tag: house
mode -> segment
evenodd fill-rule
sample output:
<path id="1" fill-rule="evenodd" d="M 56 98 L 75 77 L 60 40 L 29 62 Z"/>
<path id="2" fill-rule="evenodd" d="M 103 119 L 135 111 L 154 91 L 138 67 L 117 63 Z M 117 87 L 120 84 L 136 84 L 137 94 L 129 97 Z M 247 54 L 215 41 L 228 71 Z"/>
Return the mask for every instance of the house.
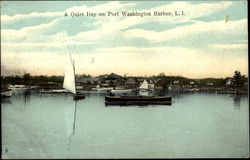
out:
<path id="1" fill-rule="evenodd" d="M 62 84 L 60 83 L 54 83 L 42 82 L 38 84 L 39 88 L 48 89 L 62 88 Z"/>
<path id="2" fill-rule="evenodd" d="M 148 83 L 148 87 L 150 90 L 154 90 L 155 88 L 156 80 L 149 80 Z"/>
<path id="3" fill-rule="evenodd" d="M 80 85 L 84 85 L 88 84 L 91 85 L 89 84 L 93 85 L 98 83 L 99 79 L 100 78 L 88 78 L 76 77 L 76 83 Z"/>
<path id="4" fill-rule="evenodd" d="M 123 77 L 114 73 L 112 73 L 105 78 L 107 80 L 119 80 L 123 79 Z"/>
<path id="5" fill-rule="evenodd" d="M 192 81 L 188 84 L 193 85 L 196 83 Z"/>
<path id="6" fill-rule="evenodd" d="M 138 78 L 136 79 L 137 83 L 138 88 L 140 85 L 141 85 L 144 80 L 144 78 Z"/>
<path id="7" fill-rule="evenodd" d="M 173 84 L 179 84 L 179 80 L 174 80 Z M 191 83 L 191 82 L 190 81 L 190 83 Z"/>
<path id="8" fill-rule="evenodd" d="M 98 84 L 99 84 L 100 78 L 88 78 L 76 77 L 76 85 L 79 89 L 81 87 L 82 89 L 86 89 L 88 90 L 94 87 Z"/>
<path id="9" fill-rule="evenodd" d="M 227 78 L 226 85 L 232 85 L 233 83 L 233 81 L 230 77 L 228 80 Z"/>
<path id="10" fill-rule="evenodd" d="M 108 83 L 110 87 L 123 86 L 125 82 L 126 78 L 123 77 L 114 73 L 112 73 L 105 78 L 105 82 L 107 85 Z"/>
<path id="11" fill-rule="evenodd" d="M 132 77 L 127 77 L 127 81 L 126 79 L 125 84 L 126 88 L 133 88 L 131 89 L 136 88 L 137 88 L 137 82 L 136 78 Z"/>

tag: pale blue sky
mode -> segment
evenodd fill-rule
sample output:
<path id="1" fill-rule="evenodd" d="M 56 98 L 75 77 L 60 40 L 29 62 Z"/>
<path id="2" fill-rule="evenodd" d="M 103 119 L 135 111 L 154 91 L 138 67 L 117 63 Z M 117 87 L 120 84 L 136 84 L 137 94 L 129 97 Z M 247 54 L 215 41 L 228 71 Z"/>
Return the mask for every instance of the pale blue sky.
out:
<path id="1" fill-rule="evenodd" d="M 2 46 L 1 68 L 4 74 L 14 74 L 28 72 L 34 75 L 63 75 L 66 55 L 68 45 L 75 60 L 78 74 L 87 74 L 96 75 L 114 72 L 119 74 L 136 75 L 156 75 L 162 72 L 168 75 L 180 75 L 192 78 L 215 77 L 222 77 L 231 76 L 235 70 L 240 70 L 243 74 L 247 74 L 248 57 L 247 50 L 248 46 L 247 31 L 247 1 L 180 1 L 176 2 L 172 1 L 98 1 L 92 2 L 76 1 L 70 2 L 64 1 L 30 2 L 26 1 L 10 2 L 1 2 L 1 48 Z M 179 12 L 184 11 L 185 16 L 160 16 L 141 17 L 137 16 L 125 17 L 120 13 L 124 11 L 150 12 L 159 11 Z M 119 12 L 119 16 L 113 17 L 70 17 L 64 17 L 64 13 L 78 12 L 86 14 L 87 11 L 92 12 Z M 94 62 L 90 62 L 94 58 Z"/>

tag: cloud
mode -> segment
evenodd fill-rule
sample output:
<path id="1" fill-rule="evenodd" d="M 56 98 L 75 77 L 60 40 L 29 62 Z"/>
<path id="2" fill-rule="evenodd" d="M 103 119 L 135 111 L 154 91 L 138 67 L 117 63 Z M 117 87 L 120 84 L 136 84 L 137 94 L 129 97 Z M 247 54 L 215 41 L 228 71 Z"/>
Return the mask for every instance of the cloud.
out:
<path id="1" fill-rule="evenodd" d="M 68 8 L 65 12 L 69 13 L 72 12 L 77 12 L 75 13 L 80 12 L 78 13 L 86 12 L 99 13 L 111 11 L 118 11 L 118 10 L 127 8 L 132 7 L 136 5 L 135 3 L 129 3 L 123 4 L 119 2 L 115 1 L 111 1 L 113 2 L 110 2 L 103 4 L 98 5 L 90 7 L 86 5 L 79 6 L 75 6 Z"/>
<path id="2" fill-rule="evenodd" d="M 243 34 L 247 33 L 247 19 L 243 19 L 241 20 L 235 21 L 231 21 L 227 23 L 224 22 L 226 21 L 215 21 L 207 22 L 199 21 L 195 21 L 195 23 L 188 25 L 176 27 L 172 29 L 166 30 L 161 32 L 151 31 L 143 29 L 133 29 L 125 31 L 123 34 L 126 38 L 141 38 L 154 42 L 159 42 L 166 41 L 174 39 L 183 38 L 189 36 L 193 36 L 201 33 L 205 33 L 214 32 L 222 34 Z"/>
<path id="3" fill-rule="evenodd" d="M 248 44 L 212 44 L 214 45 L 210 45 L 210 47 L 218 49 L 227 49 L 225 50 L 238 49 L 236 50 L 241 49 L 247 49 L 248 48 Z"/>
<path id="4" fill-rule="evenodd" d="M 200 42 L 196 41 L 198 48 L 172 47 L 168 46 L 170 41 L 175 40 L 182 40 L 191 37 L 198 37 L 202 34 L 218 34 L 223 39 L 227 39 L 228 35 L 239 36 L 247 34 L 247 19 L 236 20 L 225 23 L 225 20 L 207 22 L 203 21 L 197 21 L 196 18 L 205 17 L 221 11 L 231 6 L 232 2 L 201 3 L 195 4 L 187 2 L 175 2 L 157 7 L 152 7 L 146 10 L 137 8 L 144 8 L 144 3 L 123 3 L 114 1 L 106 3 L 92 6 L 83 5 L 71 7 L 64 11 L 58 12 L 50 12 L 23 14 L 17 14 L 13 16 L 3 15 L 1 17 L 4 23 L 12 23 L 27 19 L 46 17 L 50 19 L 37 25 L 29 26 L 20 26 L 20 29 L 1 29 L 2 63 L 12 69 L 19 68 L 28 72 L 39 74 L 64 74 L 64 53 L 67 45 L 71 45 L 77 48 L 77 52 L 72 51 L 72 55 L 76 61 L 76 67 L 77 73 L 85 73 L 95 75 L 113 72 L 120 74 L 127 73 L 131 75 L 151 75 L 163 72 L 169 75 L 182 75 L 188 77 L 205 77 L 208 75 L 216 77 L 221 77 L 229 75 L 237 68 L 242 72 L 247 72 L 247 61 L 241 57 L 236 58 L 230 54 L 226 55 L 223 53 L 219 54 L 205 50 L 207 49 L 199 50 Z M 185 11 L 186 16 L 182 17 L 124 17 L 120 15 L 119 17 L 113 17 L 79 18 L 63 17 L 65 12 L 106 12 L 111 11 L 115 12 L 126 11 L 176 11 Z M 214 43 L 214 44 L 207 43 L 208 48 L 225 49 L 229 48 L 236 49 L 247 48 L 248 44 L 235 44 L 229 45 L 230 42 L 219 41 L 221 44 Z M 147 40 L 147 44 L 139 43 L 143 39 Z M 70 23 L 70 26 L 63 27 L 65 23 Z M 94 64 L 90 62 L 92 58 L 95 58 Z M 171 24 L 171 29 L 164 28 Z M 160 30 L 159 24 L 164 27 Z M 191 22 L 191 24 L 183 23 L 181 22 Z M 86 24 L 91 24 L 89 28 Z"/>
<path id="5" fill-rule="evenodd" d="M 3 12 L 1 16 L 1 21 L 2 25 L 12 23 L 14 23 L 18 21 L 31 19 L 32 18 L 62 18 L 66 12 L 70 14 L 72 12 L 76 13 L 89 12 L 98 12 L 96 13 L 111 11 L 109 10 L 116 11 L 123 8 L 135 6 L 135 3 L 122 4 L 119 2 L 111 2 L 103 4 L 102 4 L 90 7 L 86 5 L 78 6 L 74 6 L 69 8 L 64 11 L 58 12 L 34 12 L 27 14 L 16 14 L 12 16 L 6 15 Z"/>
<path id="6" fill-rule="evenodd" d="M 125 47 L 105 48 L 96 49 L 94 55 L 92 54 L 79 55 L 77 62 L 79 66 L 85 66 L 81 68 L 86 72 L 91 74 L 115 72 L 120 74 L 124 74 L 126 72 L 132 75 L 154 75 L 164 71 L 168 75 L 180 75 L 188 77 L 196 78 L 201 77 L 207 77 L 207 75 L 211 75 L 213 77 L 219 77 L 230 76 L 232 71 L 236 68 L 240 69 L 243 73 L 247 73 L 247 62 L 244 58 L 239 59 L 235 59 L 235 56 L 227 55 L 226 57 L 222 54 L 218 55 L 209 53 L 211 51 L 203 52 L 199 51 L 199 50 L 181 47 L 169 47 L 167 46 L 163 47 L 141 48 L 135 47 Z M 95 64 L 88 63 L 92 55 L 95 59 Z"/>
<path id="7" fill-rule="evenodd" d="M 149 75 L 155 75 L 163 72 L 168 75 L 181 75 L 187 77 L 196 78 L 207 77 L 208 75 L 214 77 L 221 77 L 230 76 L 237 67 L 244 75 L 247 71 L 248 62 L 244 59 L 239 59 L 229 55 L 225 58 L 222 54 L 218 55 L 199 51 L 199 50 L 181 47 L 167 47 L 169 46 L 161 47 L 143 48 L 127 46 L 121 47 L 95 49 L 92 55 L 90 51 L 86 50 L 81 51 L 82 54 L 78 54 L 72 51 L 72 56 L 75 60 L 76 64 L 76 74 L 86 74 L 97 75 L 114 72 L 122 75 L 126 73 L 130 75 L 136 75 L 140 76 Z M 64 65 L 67 57 L 66 54 L 66 46 L 64 51 L 52 52 L 43 52 L 39 51 L 33 52 L 22 52 L 21 54 L 16 52 L 3 52 L 2 57 L 2 64 L 13 69 L 21 69 L 32 74 L 41 75 L 39 74 L 56 75 L 64 75 Z M 94 63 L 91 62 L 92 58 L 95 59 Z"/>
<path id="8" fill-rule="evenodd" d="M 5 53 L 1 55 L 1 66 L 5 66 L 5 72 L 12 71 L 21 71 L 23 74 L 23 71 L 30 73 L 33 75 L 63 75 L 64 71 L 64 64 L 66 64 L 66 51 L 63 53 L 59 53 L 55 54 L 54 52 L 25 52 L 23 50 L 21 54 L 17 52 L 11 52 Z"/>
<path id="9" fill-rule="evenodd" d="M 2 36 L 1 34 L 2 41 L 10 42 L 15 41 L 19 42 L 25 40 L 25 41 L 34 42 L 38 41 L 42 42 L 45 40 L 51 41 L 51 37 L 54 40 L 58 40 L 62 41 L 61 33 L 63 33 L 63 39 L 67 41 L 80 41 L 84 40 L 89 41 L 93 41 L 97 39 L 101 39 L 103 35 L 108 35 L 112 34 L 112 29 L 119 28 L 122 26 L 116 21 L 121 17 L 117 18 L 113 17 L 108 20 L 108 18 L 99 17 L 94 19 L 94 21 L 86 21 L 86 17 L 84 17 L 84 20 L 71 18 L 65 18 L 63 16 L 65 12 L 73 12 L 77 13 L 86 12 L 106 12 L 111 10 L 116 11 L 120 9 L 126 9 L 127 7 L 131 7 L 135 5 L 134 3 L 123 4 L 119 2 L 111 2 L 107 3 L 89 7 L 85 5 L 79 6 L 73 6 L 62 12 L 50 12 L 38 13 L 36 12 L 28 14 L 17 14 L 13 16 L 3 15 L 1 16 L 3 24 L 16 21 L 33 18 L 50 17 L 56 18 L 47 23 L 42 23 L 38 25 L 24 27 L 18 30 L 14 29 L 2 29 Z M 72 23 L 72 26 L 77 25 L 81 22 L 83 22 L 97 26 L 97 29 L 93 29 L 88 31 L 80 32 L 74 36 L 70 36 L 65 32 L 56 31 L 59 25 L 64 25 L 63 23 L 65 19 L 68 20 L 66 23 Z M 73 29 L 74 28 L 69 28 L 69 31 Z M 46 35 L 47 33 L 51 33 L 50 35 Z M 60 36 L 59 38 L 55 38 L 56 36 Z M 115 22 L 118 25 L 114 25 Z M 54 17 L 59 16 L 61 17 Z"/>
<path id="10" fill-rule="evenodd" d="M 154 11 L 159 11 L 157 12 L 166 11 L 166 12 L 171 11 L 173 14 L 176 10 L 177 11 L 179 12 L 184 11 L 185 16 L 181 16 L 169 17 L 168 18 L 164 17 L 154 17 L 153 21 L 155 21 L 159 23 L 175 23 L 186 22 L 196 18 L 209 16 L 210 15 L 223 10 L 227 8 L 232 5 L 232 2 L 226 1 L 221 1 L 223 2 L 209 3 L 204 3 L 194 4 L 187 2 L 172 2 L 171 4 L 159 6 L 159 7 L 152 8 L 149 10 Z"/>
<path id="11" fill-rule="evenodd" d="M 53 17 L 58 18 L 53 20 L 48 23 L 43 23 L 38 25 L 32 26 L 24 27 L 19 30 L 4 29 L 2 37 L 1 37 L 3 41 L 18 41 L 23 40 L 31 42 L 34 41 L 34 42 L 38 41 L 42 42 L 46 39 L 50 41 L 53 40 L 61 40 L 62 38 L 60 32 L 56 30 L 55 26 L 63 25 L 61 21 L 63 17 L 64 12 L 80 12 L 101 12 L 116 11 L 133 10 L 132 8 L 141 4 L 139 3 L 122 3 L 116 1 L 107 3 L 94 6 L 89 6 L 85 5 L 79 6 L 75 6 L 71 7 L 64 11 L 60 12 L 50 12 L 38 13 L 36 12 L 28 14 L 17 14 L 13 16 L 3 15 L 1 16 L 4 23 L 8 21 L 13 21 L 24 19 L 46 17 Z M 95 18 L 94 22 L 88 22 L 94 24 L 99 27 L 95 29 L 87 31 L 77 33 L 74 37 L 64 33 L 63 39 L 67 41 L 93 41 L 100 40 L 106 37 L 115 36 L 125 36 L 125 38 L 133 37 L 136 38 L 141 38 L 139 34 L 145 34 L 143 38 L 148 39 L 152 36 L 153 41 L 161 41 L 162 37 L 159 36 L 156 31 L 149 31 L 141 29 L 129 30 L 123 35 L 121 31 L 129 27 L 141 24 L 150 23 L 151 21 L 164 22 L 170 20 L 163 17 L 153 17 L 149 18 L 131 17 L 121 17 L 103 17 Z M 197 4 L 193 4 L 186 2 L 173 2 L 173 3 L 166 5 L 149 9 L 150 10 L 158 10 L 156 11 L 165 10 L 169 10 L 182 9 L 189 13 L 187 17 L 196 17 L 207 15 L 229 6 L 232 2 L 221 2 L 209 4 L 205 3 Z M 158 34 L 168 35 L 167 37 L 176 37 L 168 33 L 173 31 L 169 29 L 169 32 L 164 32 Z M 178 21 L 172 19 L 171 22 L 177 23 Z M 191 13 L 195 10 L 198 13 Z M 55 36 L 60 36 L 60 38 L 55 38 Z M 48 33 L 52 33 L 49 35 L 44 35 Z M 59 18 L 55 16 L 62 16 Z M 155 37 L 159 37 L 159 40 L 158 39 Z M 66 23 L 71 23 L 70 21 Z M 178 30 L 182 30 L 181 28 Z"/>
<path id="12" fill-rule="evenodd" d="M 5 15 L 1 15 L 1 22 L 2 24 L 13 23 L 17 21 L 30 19 L 33 18 L 47 18 L 51 17 L 55 18 L 61 16 L 63 16 L 63 12 L 42 12 L 40 13 L 36 12 L 32 12 L 34 13 L 26 14 L 18 14 L 11 16 Z"/>
<path id="13" fill-rule="evenodd" d="M 7 49 L 11 49 L 12 47 L 22 49 L 34 48 L 41 47 L 45 47 L 56 48 L 69 45 L 84 45 L 95 44 L 92 42 L 66 42 L 68 43 L 62 42 L 55 42 L 51 43 L 51 42 L 46 43 L 36 42 L 35 43 L 29 42 L 24 42 L 14 43 L 6 42 L 5 44 L 5 42 L 1 44 L 2 48 L 5 49 L 5 48 Z"/>
<path id="14" fill-rule="evenodd" d="M 38 40 L 39 35 L 40 36 L 43 36 L 54 24 L 58 22 L 58 20 L 56 19 L 48 23 L 44 23 L 39 25 L 33 26 L 25 27 L 19 30 L 11 29 L 3 29 L 1 30 L 2 34 L 1 33 L 1 38 L 3 42 L 18 42 L 26 40 L 29 41 L 33 40 L 34 41 Z M 46 40 L 45 38 L 44 40 Z"/>

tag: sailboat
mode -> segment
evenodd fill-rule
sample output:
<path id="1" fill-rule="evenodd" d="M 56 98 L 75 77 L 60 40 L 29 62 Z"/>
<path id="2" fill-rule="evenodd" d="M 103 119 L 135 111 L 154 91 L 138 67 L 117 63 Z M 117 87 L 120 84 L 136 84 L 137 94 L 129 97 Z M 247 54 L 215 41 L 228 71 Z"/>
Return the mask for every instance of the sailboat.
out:
<path id="1" fill-rule="evenodd" d="M 64 78 L 63 87 L 64 88 L 73 94 L 73 98 L 76 100 L 80 99 L 84 99 L 85 97 L 85 95 L 79 92 L 77 92 L 76 88 L 75 71 L 75 67 L 74 60 L 72 60 L 71 55 L 68 47 L 68 54 L 66 70 Z"/>
<path id="2" fill-rule="evenodd" d="M 140 91 L 145 92 L 149 90 L 148 83 L 145 79 L 144 80 L 140 86 L 139 89 Z"/>

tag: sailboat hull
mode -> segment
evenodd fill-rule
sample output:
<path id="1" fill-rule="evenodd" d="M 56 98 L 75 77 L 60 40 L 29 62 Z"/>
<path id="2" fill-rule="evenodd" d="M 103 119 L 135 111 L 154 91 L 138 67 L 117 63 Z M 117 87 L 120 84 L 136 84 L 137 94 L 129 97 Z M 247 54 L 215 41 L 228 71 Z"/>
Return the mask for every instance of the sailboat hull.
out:
<path id="1" fill-rule="evenodd" d="M 76 93 L 78 94 L 74 95 L 74 99 L 76 100 L 85 99 L 85 95 L 80 93 Z"/>

